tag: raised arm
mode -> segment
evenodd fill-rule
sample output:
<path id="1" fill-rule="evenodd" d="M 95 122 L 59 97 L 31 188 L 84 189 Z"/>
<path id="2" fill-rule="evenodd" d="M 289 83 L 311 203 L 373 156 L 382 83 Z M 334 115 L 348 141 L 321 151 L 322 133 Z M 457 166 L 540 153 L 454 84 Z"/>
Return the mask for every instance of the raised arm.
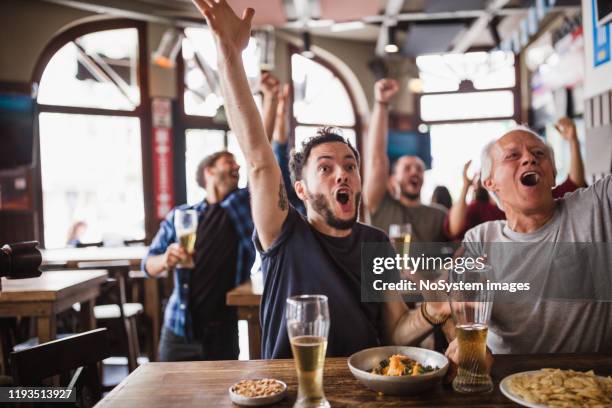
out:
<path id="1" fill-rule="evenodd" d="M 246 159 L 249 175 L 253 219 L 262 248 L 266 250 L 278 237 L 288 212 L 288 201 L 280 170 L 273 153 L 252 95 L 249 86 L 243 64 L 241 53 L 248 43 L 254 10 L 249 8 L 244 11 L 241 19 L 237 16 L 225 0 L 192 0 L 205 17 L 214 34 L 218 51 L 220 80 L 229 122 L 236 135 L 240 147 Z"/>
<path id="2" fill-rule="evenodd" d="M 376 82 L 374 90 L 375 101 L 373 110 L 369 125 L 368 136 L 365 142 L 363 195 L 365 204 L 367 209 L 370 213 L 374 213 L 377 209 L 387 189 L 387 180 L 389 173 L 389 161 L 387 153 L 388 111 L 388 107 L 390 100 L 399 88 L 397 81 L 390 79 L 382 79 Z"/>
<path id="3" fill-rule="evenodd" d="M 275 120 L 277 112 L 278 100 L 280 88 L 280 82 L 275 76 L 267 72 L 263 72 L 260 79 L 260 86 L 263 96 L 263 120 L 265 132 L 269 142 L 272 138 L 275 126 Z"/>
<path id="4" fill-rule="evenodd" d="M 449 226 L 448 224 L 450 238 L 455 238 L 462 232 L 466 225 L 467 209 L 467 204 L 466 200 L 467 194 L 472 183 L 472 180 L 468 177 L 467 172 L 472 160 L 470 160 L 464 165 L 463 172 L 463 185 L 460 197 L 457 201 L 453 203 L 449 212 Z"/>
<path id="5" fill-rule="evenodd" d="M 280 144 L 287 144 L 288 138 L 286 127 L 287 115 L 288 107 L 291 103 L 290 92 L 290 88 L 289 84 L 285 84 L 281 89 L 278 96 L 278 102 L 277 106 L 275 124 L 273 134 L 273 140 Z"/>
<path id="6" fill-rule="evenodd" d="M 569 178 L 577 187 L 586 187 L 587 185 L 585 177 L 584 166 L 580 150 L 580 144 L 577 135 L 575 124 L 569 117 L 563 117 L 555 125 L 555 127 L 562 137 L 569 142 L 571 155 Z"/>

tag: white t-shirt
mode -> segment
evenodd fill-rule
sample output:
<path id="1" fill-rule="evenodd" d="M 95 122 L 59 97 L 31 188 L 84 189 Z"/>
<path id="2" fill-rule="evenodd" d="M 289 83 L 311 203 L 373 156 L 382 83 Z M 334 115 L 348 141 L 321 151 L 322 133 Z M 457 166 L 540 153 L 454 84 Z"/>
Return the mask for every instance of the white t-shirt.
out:
<path id="1" fill-rule="evenodd" d="M 494 302 L 489 329 L 488 344 L 493 353 L 556 353 L 612 351 L 612 302 L 574 300 L 533 300 L 522 302 Z M 504 274 L 506 279 L 516 282 L 533 280 L 538 272 L 534 266 L 550 253 L 553 245 L 560 246 L 564 243 L 612 243 L 612 176 L 607 176 L 588 188 L 575 191 L 556 201 L 557 206 L 554 217 L 545 225 L 532 233 L 519 233 L 511 230 L 504 221 L 492 221 L 477 226 L 466 233 L 464 242 L 474 243 L 485 254 L 498 243 L 530 243 L 521 246 L 520 256 L 516 256 L 511 265 L 498 273 Z M 607 289 L 612 278 L 612 263 L 610 268 L 605 268 L 596 279 L 604 278 Z M 575 277 L 573 284 L 582 282 L 583 277 Z M 580 270 L 580 266 L 572 265 L 571 271 Z M 572 262 L 570 256 L 560 262 Z M 490 262 L 495 269 L 495 260 Z"/>

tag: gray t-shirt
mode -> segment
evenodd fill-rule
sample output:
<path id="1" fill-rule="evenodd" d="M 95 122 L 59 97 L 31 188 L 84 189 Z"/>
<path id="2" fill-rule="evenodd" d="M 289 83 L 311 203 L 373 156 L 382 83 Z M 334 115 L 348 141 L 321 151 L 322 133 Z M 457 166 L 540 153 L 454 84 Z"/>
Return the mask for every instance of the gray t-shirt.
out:
<path id="1" fill-rule="evenodd" d="M 593 352 L 612 351 L 612 302 L 542 300 L 513 303 L 494 302 L 487 342 L 493 353 L 532 353 Z M 511 274 L 514 282 L 534 280 L 534 264 L 541 263 L 541 258 L 551 252 L 551 243 L 612 243 L 612 175 L 600 180 L 588 188 L 575 191 L 556 201 L 556 212 L 552 219 L 538 230 L 531 233 L 519 233 L 512 230 L 506 225 L 506 221 L 492 221 L 477 226 L 466 233 L 464 242 L 479 246 L 484 253 L 493 248 L 496 243 L 530 243 L 522 247 L 520 256 L 504 274 Z"/>
<path id="2" fill-rule="evenodd" d="M 378 208 L 370 217 L 371 224 L 376 227 L 388 233 L 390 224 L 401 224 L 410 223 L 412 227 L 412 242 L 446 242 L 448 239 L 444 232 L 444 222 L 446 215 L 446 209 L 440 206 L 433 206 L 421 205 L 413 207 L 406 206 L 386 192 Z"/>

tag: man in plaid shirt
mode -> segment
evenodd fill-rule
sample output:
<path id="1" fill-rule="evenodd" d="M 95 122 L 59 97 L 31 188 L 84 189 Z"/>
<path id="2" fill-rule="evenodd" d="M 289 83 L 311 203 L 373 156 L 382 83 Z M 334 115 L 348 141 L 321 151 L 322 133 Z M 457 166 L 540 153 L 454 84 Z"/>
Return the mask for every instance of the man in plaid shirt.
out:
<path id="1" fill-rule="evenodd" d="M 239 351 L 238 344 L 237 317 L 234 310 L 225 305 L 225 295 L 227 291 L 248 279 L 255 256 L 255 251 L 251 240 L 253 229 L 248 189 L 238 189 L 239 167 L 232 154 L 226 151 L 219 151 L 205 158 L 198 167 L 196 177 L 199 185 L 207 191 L 206 199 L 194 205 L 182 205 L 172 210 L 162 222 L 159 230 L 150 247 L 148 255 L 142 260 L 142 270 L 154 277 L 174 268 L 174 290 L 166 306 L 159 348 L 160 360 L 167 361 L 237 359 Z M 195 209 L 198 215 L 198 228 L 194 254 L 189 254 L 179 245 L 174 225 L 176 209 Z M 194 268 L 181 267 L 192 258 Z"/>

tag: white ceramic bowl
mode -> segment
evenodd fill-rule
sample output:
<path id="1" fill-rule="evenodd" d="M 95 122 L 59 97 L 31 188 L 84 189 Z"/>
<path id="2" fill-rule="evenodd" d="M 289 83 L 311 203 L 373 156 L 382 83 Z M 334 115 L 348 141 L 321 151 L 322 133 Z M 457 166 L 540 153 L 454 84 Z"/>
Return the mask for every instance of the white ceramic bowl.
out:
<path id="1" fill-rule="evenodd" d="M 400 346 L 385 346 L 366 349 L 353 354 L 348 360 L 348 365 L 351 372 L 363 385 L 375 391 L 390 395 L 414 395 L 430 389 L 440 383 L 447 371 L 449 362 L 445 356 L 435 351 L 416 347 Z M 395 354 L 405 355 L 423 365 L 438 367 L 438 369 L 431 372 L 415 376 L 385 376 L 371 373 L 372 368 L 379 366 L 379 362 Z"/>
<path id="2" fill-rule="evenodd" d="M 243 406 L 263 406 L 272 404 L 277 402 L 281 400 L 286 396 L 287 392 L 287 386 L 284 382 L 274 379 L 283 387 L 282 391 L 276 394 L 270 396 L 254 397 L 247 397 L 234 392 L 234 388 L 237 383 L 229 387 L 228 391 L 231 399 L 235 404 Z"/>

